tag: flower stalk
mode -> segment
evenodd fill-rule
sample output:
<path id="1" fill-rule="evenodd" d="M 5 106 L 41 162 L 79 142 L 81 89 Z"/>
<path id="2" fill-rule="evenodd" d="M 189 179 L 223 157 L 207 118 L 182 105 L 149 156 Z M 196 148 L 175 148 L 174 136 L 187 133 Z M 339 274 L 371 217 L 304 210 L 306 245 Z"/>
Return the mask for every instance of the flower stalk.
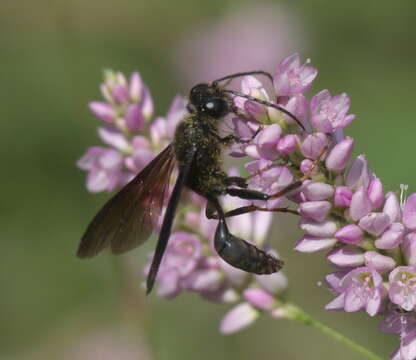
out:
<path id="1" fill-rule="evenodd" d="M 355 342 L 355 341 L 324 324 L 311 316 L 298 306 L 292 303 L 286 303 L 282 306 L 282 310 L 288 319 L 316 329 L 326 336 L 348 347 L 354 351 L 364 356 L 369 359 L 374 360 L 382 360 L 382 358 L 361 345 Z"/>

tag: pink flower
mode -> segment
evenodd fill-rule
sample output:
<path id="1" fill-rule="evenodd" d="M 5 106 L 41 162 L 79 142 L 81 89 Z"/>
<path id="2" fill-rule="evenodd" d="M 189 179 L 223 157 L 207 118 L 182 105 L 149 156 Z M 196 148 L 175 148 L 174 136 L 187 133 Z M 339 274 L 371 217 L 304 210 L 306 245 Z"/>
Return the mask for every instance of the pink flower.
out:
<path id="1" fill-rule="evenodd" d="M 309 103 L 306 97 L 301 94 L 293 96 L 282 96 L 278 97 L 278 105 L 284 108 L 300 120 L 306 121 L 309 113 Z M 282 116 L 285 122 L 292 124 L 294 121 L 292 118 L 285 114 L 280 113 L 280 116 Z"/>
<path id="2" fill-rule="evenodd" d="M 252 76 L 246 76 L 242 78 L 241 85 L 241 93 L 263 100 L 270 101 L 269 97 L 262 83 L 256 77 Z M 249 116 L 261 121 L 263 116 L 266 116 L 268 108 L 261 104 L 245 99 L 246 98 L 236 96 L 234 99 L 234 103 L 237 107 L 246 112 Z"/>
<path id="3" fill-rule="evenodd" d="M 404 208 L 403 215 L 403 220 L 404 224 L 408 229 L 412 230 L 416 230 L 416 193 L 411 195 L 407 198 Z"/>
<path id="4" fill-rule="evenodd" d="M 223 334 L 231 334 L 239 331 L 247 327 L 251 324 L 257 319 L 259 315 L 259 311 L 254 308 L 254 307 L 247 303 L 241 303 L 228 312 L 224 317 L 221 322 L 220 327 L 220 332 Z"/>
<path id="5" fill-rule="evenodd" d="M 371 316 L 375 315 L 379 312 L 384 296 L 385 298 L 386 291 L 383 284 L 382 278 L 377 271 L 367 267 L 360 267 L 351 271 L 341 280 L 340 287 L 340 295 L 326 306 L 330 308 L 336 303 L 341 305 L 346 312 L 352 312 L 364 309 Z"/>
<path id="6" fill-rule="evenodd" d="M 249 181 L 250 188 L 267 193 L 271 195 L 280 191 L 287 187 L 293 180 L 293 176 L 288 168 L 284 166 L 274 166 L 271 161 L 262 159 L 250 162 L 246 164 L 246 169 L 252 174 L 259 172 L 258 174 L 252 177 Z M 280 201 L 280 199 L 267 200 L 267 206 L 271 208 L 275 207 Z"/>
<path id="7" fill-rule="evenodd" d="M 290 96 L 304 93 L 306 91 L 311 87 L 313 81 L 317 75 L 317 70 L 306 63 L 302 65 L 300 63 L 300 56 L 296 53 L 281 61 L 274 76 L 274 82 L 276 93 L 280 96 Z"/>
<path id="8" fill-rule="evenodd" d="M 274 297 L 266 291 L 262 289 L 246 289 L 243 293 L 245 300 L 255 307 L 262 310 L 272 310 L 273 307 L 276 301 Z"/>
<path id="9" fill-rule="evenodd" d="M 407 311 L 411 311 L 415 309 L 416 303 L 416 267 L 412 266 L 399 266 L 390 273 L 389 278 L 390 287 L 389 290 L 389 295 L 390 299 L 393 303 L 398 305 L 402 308 Z"/>
<path id="10" fill-rule="evenodd" d="M 310 120 L 313 126 L 319 131 L 326 133 L 330 133 L 338 129 L 343 128 L 349 124 L 355 117 L 355 115 L 347 115 L 350 104 L 350 100 L 347 94 L 343 93 L 332 97 L 331 96 L 328 90 L 323 90 L 314 96 L 311 101 L 311 113 L 312 115 Z"/>
<path id="11" fill-rule="evenodd" d="M 91 192 L 97 192 L 106 191 L 110 192 L 123 182 L 123 174 L 122 170 L 123 162 L 123 158 L 116 150 L 100 147 L 90 147 L 77 163 L 78 167 L 84 170 L 88 171 L 87 181 L 86 182 L 87 190 Z"/>
<path id="12" fill-rule="evenodd" d="M 401 337 L 400 345 L 399 347 L 394 353 L 391 357 L 391 360 L 414 360 L 416 357 L 416 330 L 414 330 L 402 336 Z"/>
<path id="13" fill-rule="evenodd" d="M 172 297 L 178 295 L 189 283 L 189 276 L 195 276 L 194 271 L 199 264 L 202 258 L 202 248 L 199 239 L 195 236 L 185 232 L 175 232 L 170 237 L 168 245 L 159 270 L 157 278 L 159 286 L 157 291 L 159 296 L 168 297 Z M 193 283 L 197 280 L 193 279 Z"/>
<path id="14" fill-rule="evenodd" d="M 89 103 L 89 107 L 91 111 L 96 116 L 103 121 L 107 123 L 112 123 L 115 119 L 116 115 L 115 111 L 111 105 L 104 102 L 102 102 L 94 101 Z"/>

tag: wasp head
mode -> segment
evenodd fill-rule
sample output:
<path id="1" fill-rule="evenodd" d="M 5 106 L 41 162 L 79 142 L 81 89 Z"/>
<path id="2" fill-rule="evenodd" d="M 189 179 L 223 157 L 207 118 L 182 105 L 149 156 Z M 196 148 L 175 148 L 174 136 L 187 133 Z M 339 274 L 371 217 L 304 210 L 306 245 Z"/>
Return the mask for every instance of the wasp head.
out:
<path id="1" fill-rule="evenodd" d="M 204 83 L 196 85 L 191 89 L 189 97 L 190 103 L 196 110 L 196 112 L 206 114 L 213 118 L 218 119 L 227 115 L 230 111 L 230 101 L 227 95 L 216 86 L 211 85 Z"/>

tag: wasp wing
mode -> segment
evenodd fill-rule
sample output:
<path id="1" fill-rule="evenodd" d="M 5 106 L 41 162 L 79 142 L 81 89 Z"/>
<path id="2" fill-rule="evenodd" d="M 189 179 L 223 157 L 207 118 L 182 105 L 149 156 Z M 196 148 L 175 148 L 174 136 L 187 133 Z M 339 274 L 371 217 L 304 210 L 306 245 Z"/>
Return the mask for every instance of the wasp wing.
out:
<path id="1" fill-rule="evenodd" d="M 171 143 L 132 180 L 106 203 L 89 224 L 81 240 L 77 253 L 80 258 L 91 257 L 110 246 L 113 254 L 120 254 L 130 250 L 140 245 L 149 237 L 156 225 L 160 215 L 169 184 L 170 177 L 175 165 L 175 157 Z"/>
<path id="2" fill-rule="evenodd" d="M 159 267 L 161 263 L 170 235 L 176 209 L 178 205 L 183 187 L 187 182 L 194 157 L 196 151 L 196 147 L 192 147 L 187 151 L 185 159 L 183 159 L 175 185 L 167 207 L 165 213 L 157 245 L 147 279 L 147 294 L 150 293 L 154 285 Z"/>

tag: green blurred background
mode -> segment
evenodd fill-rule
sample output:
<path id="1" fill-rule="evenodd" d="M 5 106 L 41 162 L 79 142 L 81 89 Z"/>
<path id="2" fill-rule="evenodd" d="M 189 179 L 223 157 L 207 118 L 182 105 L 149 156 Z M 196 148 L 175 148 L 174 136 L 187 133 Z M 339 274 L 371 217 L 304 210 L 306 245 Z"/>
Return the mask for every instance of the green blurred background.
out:
<path id="1" fill-rule="evenodd" d="M 109 195 L 89 195 L 84 187 L 85 174 L 75 167 L 75 162 L 88 146 L 99 143 L 96 133 L 98 122 L 87 110 L 87 102 L 99 98 L 98 85 L 105 67 L 129 73 L 138 69 L 154 95 L 157 114 L 165 114 L 167 106 L 177 92 L 185 93 L 194 79 L 187 72 L 187 57 L 202 51 L 214 52 L 212 72 L 226 60 L 214 54 L 217 48 L 199 42 L 196 34 L 216 30 L 243 7 L 256 5 L 239 1 L 95 0 L 21 1 L 2 0 L 0 9 L 1 159 L 3 165 L 0 210 L 1 257 L 0 262 L 0 359 L 153 359 L 157 360 L 222 359 L 361 359 L 358 355 L 316 332 L 296 324 L 264 318 L 237 335 L 223 337 L 217 331 L 219 321 L 228 308 L 201 301 L 198 297 L 186 293 L 173 301 L 151 297 L 145 299 L 139 290 L 145 255 L 155 242 L 125 257 L 131 265 L 126 271 L 117 258 L 104 254 L 90 261 L 79 261 L 74 254 L 80 236 L 90 218 Z M 416 166 L 414 160 L 415 112 L 416 4 L 415 0 L 389 1 L 365 1 L 294 0 L 267 2 L 269 17 L 275 10 L 280 31 L 268 31 L 266 44 L 286 39 L 285 52 L 300 51 L 303 58 L 310 57 L 320 73 L 313 90 L 330 89 L 333 94 L 345 91 L 352 97 L 352 113 L 359 115 L 347 132 L 355 138 L 357 151 L 367 154 L 372 168 L 383 181 L 387 190 L 397 190 L 400 183 L 410 184 L 410 191 L 415 191 Z M 398 344 L 397 336 L 377 332 L 378 321 L 363 314 L 327 313 L 322 308 L 332 298 L 328 291 L 315 285 L 328 270 L 323 256 L 294 253 L 292 246 L 299 233 L 284 219 L 274 227 L 274 237 L 279 236 L 278 248 L 287 264 L 285 271 L 290 280 L 289 297 L 315 316 L 387 358 Z M 230 25 L 235 35 L 251 32 L 255 12 L 246 11 L 247 22 Z M 256 67 L 273 71 L 269 64 L 277 63 L 286 53 L 274 51 L 267 63 L 262 60 Z M 189 68 L 203 77 L 204 71 L 195 60 L 189 60 Z M 256 41 L 250 40 L 242 44 L 256 54 Z"/>

